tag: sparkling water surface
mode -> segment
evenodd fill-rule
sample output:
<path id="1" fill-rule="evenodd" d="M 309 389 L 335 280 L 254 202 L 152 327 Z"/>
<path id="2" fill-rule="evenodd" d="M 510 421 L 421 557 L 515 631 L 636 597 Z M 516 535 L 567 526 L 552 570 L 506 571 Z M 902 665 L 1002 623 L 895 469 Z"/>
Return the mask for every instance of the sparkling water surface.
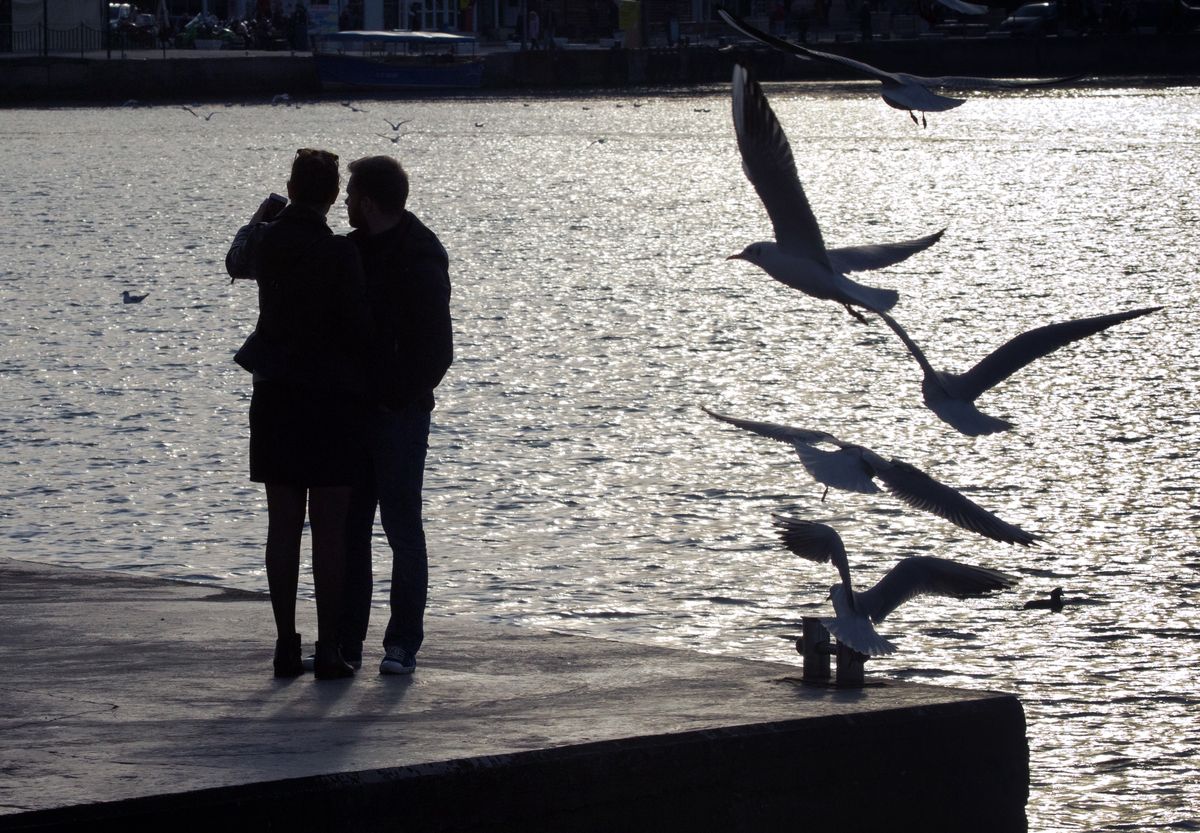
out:
<path id="1" fill-rule="evenodd" d="M 438 393 L 427 486 L 432 613 L 799 664 L 792 644 L 801 616 L 825 612 L 832 570 L 794 558 L 777 544 L 769 516 L 781 510 L 837 527 L 861 581 L 870 583 L 905 553 L 930 553 L 1006 570 L 1024 579 L 1016 590 L 977 601 L 923 598 L 900 608 L 879 628 L 900 650 L 867 666 L 878 677 L 1017 693 L 1026 710 L 1031 757 L 1031 830 L 1200 830 L 1200 785 L 1197 774 L 1200 558 L 1197 544 L 1200 350 L 1195 321 L 1200 225 L 1200 90 L 1146 85 L 979 95 L 921 129 L 880 102 L 873 86 L 766 85 L 830 246 L 904 239 L 948 227 L 940 244 L 900 265 L 861 277 L 902 294 L 894 313 L 940 368 L 963 371 L 1014 334 L 1054 321 L 1153 305 L 1167 308 L 1045 357 L 982 398 L 982 409 L 1017 423 L 1013 431 L 980 439 L 957 435 L 921 405 L 918 367 L 882 323 L 858 324 L 836 305 L 802 296 L 728 256 L 772 231 L 739 163 L 726 88 L 549 97 L 358 102 L 359 113 L 336 101 L 202 106 L 205 122 L 174 106 L 0 111 L 0 193 L 8 209 L 0 241 L 3 410 L 0 414 L 0 543 L 9 557 L 264 590 L 265 498 L 247 476 L 249 378 L 230 359 L 257 316 L 254 287 L 228 284 L 222 261 L 232 234 L 270 190 L 281 191 L 296 147 L 329 147 L 344 158 L 396 152 L 412 175 L 411 208 L 439 233 L 451 254 L 457 361 Z M 823 491 L 802 472 L 790 448 L 709 420 L 698 406 L 825 431 L 913 463 L 1046 540 L 1028 551 L 982 539 L 888 497 Z M 1021 608 L 1059 584 L 1079 603 L 1058 614 Z M 384 119 L 411 118 L 395 144 Z M 141 305 L 122 305 L 121 290 L 151 293 Z M 330 217 L 335 230 L 348 231 L 340 202 Z"/>

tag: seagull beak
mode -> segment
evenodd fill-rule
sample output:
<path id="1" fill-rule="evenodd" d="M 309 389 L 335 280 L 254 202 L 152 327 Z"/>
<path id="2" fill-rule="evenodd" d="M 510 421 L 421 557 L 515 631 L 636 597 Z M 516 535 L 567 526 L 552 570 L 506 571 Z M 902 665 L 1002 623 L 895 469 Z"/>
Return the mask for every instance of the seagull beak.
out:
<path id="1" fill-rule="evenodd" d="M 729 255 L 726 259 L 727 261 L 731 260 L 740 259 L 744 259 L 742 253 L 737 253 L 739 254 L 735 254 Z"/>

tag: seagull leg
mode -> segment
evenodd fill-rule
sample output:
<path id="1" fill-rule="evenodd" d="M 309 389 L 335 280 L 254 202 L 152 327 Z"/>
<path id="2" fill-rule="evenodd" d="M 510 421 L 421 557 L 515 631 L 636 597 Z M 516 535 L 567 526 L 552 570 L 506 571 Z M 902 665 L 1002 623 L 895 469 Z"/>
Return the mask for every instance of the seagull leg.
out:
<path id="1" fill-rule="evenodd" d="M 919 123 L 914 113 L 910 110 L 908 112 L 910 116 L 914 123 L 919 125 Z"/>
<path id="2" fill-rule="evenodd" d="M 921 122 L 921 126 L 924 128 L 928 127 L 927 126 L 926 113 L 922 112 Z"/>
<path id="3" fill-rule="evenodd" d="M 829 489 L 829 488 L 830 487 L 826 486 L 823 493 L 821 500 L 822 503 L 825 502 Z"/>
<path id="4" fill-rule="evenodd" d="M 853 308 L 848 304 L 844 304 L 845 307 L 849 314 L 863 324 L 867 324 L 869 323 L 865 316 Z"/>

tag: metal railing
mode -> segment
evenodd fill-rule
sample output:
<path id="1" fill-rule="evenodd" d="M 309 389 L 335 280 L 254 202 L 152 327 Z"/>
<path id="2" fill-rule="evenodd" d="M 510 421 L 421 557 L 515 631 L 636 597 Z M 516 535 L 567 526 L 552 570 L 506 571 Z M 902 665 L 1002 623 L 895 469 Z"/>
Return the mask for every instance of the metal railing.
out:
<path id="1" fill-rule="evenodd" d="M 23 26 L 0 26 L 0 53 L 32 55 L 67 54 L 79 54 L 111 48 L 122 48 L 123 33 L 111 33 L 111 43 L 106 40 L 110 33 L 84 24 L 68 28 L 47 27 L 40 23 Z"/>

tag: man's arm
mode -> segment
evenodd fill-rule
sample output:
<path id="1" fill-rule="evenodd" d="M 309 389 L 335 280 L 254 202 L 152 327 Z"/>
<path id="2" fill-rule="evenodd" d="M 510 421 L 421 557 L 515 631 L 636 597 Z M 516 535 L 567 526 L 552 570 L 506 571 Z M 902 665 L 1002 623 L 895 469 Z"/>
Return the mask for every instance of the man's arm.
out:
<path id="1" fill-rule="evenodd" d="M 450 306 L 451 288 L 448 271 L 448 261 L 443 251 L 439 258 L 430 258 L 414 267 L 420 277 L 415 283 L 418 288 L 412 303 L 416 311 L 415 328 L 419 335 L 417 340 L 419 356 L 412 369 L 418 389 L 431 390 L 439 384 L 453 361 L 453 339 Z"/>

